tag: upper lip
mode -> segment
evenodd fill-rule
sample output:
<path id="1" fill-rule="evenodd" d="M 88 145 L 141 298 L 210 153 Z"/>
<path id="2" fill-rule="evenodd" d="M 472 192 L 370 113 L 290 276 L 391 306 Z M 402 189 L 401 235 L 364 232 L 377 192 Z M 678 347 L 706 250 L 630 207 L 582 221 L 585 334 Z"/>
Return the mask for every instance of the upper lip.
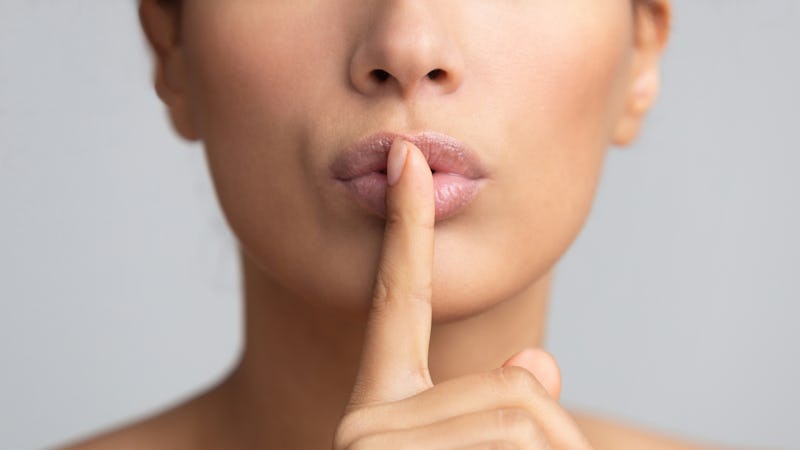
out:
<path id="1" fill-rule="evenodd" d="M 369 135 L 357 141 L 337 157 L 332 164 L 332 171 L 336 179 L 345 181 L 376 172 L 385 172 L 387 165 L 387 156 L 392 143 L 396 139 L 402 139 L 415 145 L 421 150 L 432 170 L 459 175 L 471 179 L 478 179 L 486 177 L 486 170 L 474 151 L 465 144 L 457 139 L 444 133 L 429 131 L 413 134 L 384 131 Z"/>

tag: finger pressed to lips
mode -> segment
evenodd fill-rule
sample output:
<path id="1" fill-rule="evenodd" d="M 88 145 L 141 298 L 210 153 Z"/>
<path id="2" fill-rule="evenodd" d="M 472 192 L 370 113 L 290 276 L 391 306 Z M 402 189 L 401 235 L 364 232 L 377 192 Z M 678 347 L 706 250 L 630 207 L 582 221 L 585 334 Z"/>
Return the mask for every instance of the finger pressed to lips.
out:
<path id="1" fill-rule="evenodd" d="M 374 297 L 367 324 L 360 365 L 349 407 L 397 400 L 409 397 L 433 385 L 428 370 L 428 352 L 431 324 L 431 297 L 435 212 L 432 174 L 424 156 L 415 145 L 396 139 L 389 152 L 388 170 L 394 172 L 386 176 L 398 180 L 386 190 L 387 217 L 382 250 L 375 284 Z"/>
<path id="2" fill-rule="evenodd" d="M 435 208 L 432 175 L 424 155 L 412 143 L 394 141 L 387 162 L 387 221 L 372 303 L 368 317 L 361 359 L 351 397 L 336 433 L 337 448 L 427 448 L 446 448 L 469 447 L 491 442 L 528 447 L 533 443 L 542 449 L 557 444 L 557 448 L 583 449 L 589 447 L 574 422 L 527 368 L 511 365 L 487 372 L 457 378 L 433 385 L 428 368 L 428 351 L 432 319 L 431 295 L 434 243 Z M 528 365 L 527 353 L 506 362 Z"/>

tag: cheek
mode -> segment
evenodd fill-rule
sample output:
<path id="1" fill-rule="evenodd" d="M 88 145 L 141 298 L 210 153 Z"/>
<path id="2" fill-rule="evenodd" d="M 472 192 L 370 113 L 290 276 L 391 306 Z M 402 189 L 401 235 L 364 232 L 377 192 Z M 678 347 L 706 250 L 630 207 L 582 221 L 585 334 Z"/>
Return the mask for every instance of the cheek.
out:
<path id="1" fill-rule="evenodd" d="M 508 122 L 512 132 L 525 139 L 525 152 L 530 155 L 530 164 L 521 176 L 537 183 L 528 183 L 533 189 L 521 189 L 522 196 L 538 198 L 554 207 L 562 206 L 565 211 L 585 211 L 591 199 L 615 122 L 624 99 L 625 76 L 629 63 L 631 25 L 624 10 L 615 10 L 610 2 L 608 7 L 596 8 L 597 18 L 578 15 L 565 22 L 571 26 L 542 24 L 536 44 L 531 52 L 520 56 L 520 60 L 526 61 L 530 76 L 519 78 L 520 90 L 514 111 Z"/>
<path id="2" fill-rule="evenodd" d="M 479 205 L 482 210 L 491 212 L 491 218 L 473 217 L 469 230 L 459 232 L 460 239 L 442 236 L 441 264 L 437 261 L 438 292 L 444 293 L 463 292 L 458 301 L 443 294 L 449 315 L 465 314 L 521 292 L 551 268 L 576 238 L 589 214 L 612 131 L 625 99 L 632 29 L 624 9 L 610 6 L 604 13 L 599 7 L 586 7 L 597 15 L 593 18 L 561 8 L 549 15 L 567 14 L 563 21 L 543 20 L 530 24 L 530 14 L 524 23 L 510 21 L 504 32 L 473 41 L 475 59 L 471 63 L 475 85 L 492 86 L 491 95 L 483 95 L 477 108 L 486 113 L 495 128 L 488 135 L 494 136 L 492 159 L 496 169 L 493 185 Z M 469 236 L 480 236 L 480 241 L 468 246 Z M 525 42 L 499 52 L 509 42 Z M 483 261 L 484 263 L 467 265 L 460 261 Z M 486 54 L 496 55 L 490 60 L 479 59 Z M 460 280 L 471 280 L 468 287 Z M 503 280 L 492 284 L 486 280 Z"/>
<path id="3" fill-rule="evenodd" d="M 443 110 L 431 115 L 452 132 L 482 148 L 494 169 L 494 180 L 462 218 L 437 226 L 433 316 L 440 321 L 476 313 L 520 292 L 548 270 L 576 237 L 589 211 L 615 113 L 619 106 L 627 60 L 623 51 L 630 25 L 623 22 L 624 12 L 606 4 L 601 7 L 578 0 L 566 7 L 563 2 L 530 2 L 503 16 L 495 16 L 501 8 L 479 0 L 465 0 L 466 6 L 461 12 L 460 23 L 467 23 L 459 37 L 467 68 L 461 92 L 441 101 Z M 303 296 L 340 304 L 361 304 L 370 295 L 383 224 L 337 211 L 321 188 L 309 180 L 321 177 L 319 155 L 307 149 L 325 149 L 321 136 L 336 137 L 344 122 L 359 130 L 386 124 L 367 122 L 362 104 L 344 94 L 348 43 L 341 24 L 337 26 L 300 18 L 336 16 L 334 11 L 303 11 L 305 3 L 285 0 L 262 2 L 227 0 L 223 2 L 197 2 L 186 17 L 193 34 L 187 37 L 195 116 L 205 147 L 221 206 L 242 247 L 277 282 Z M 332 8 L 336 2 L 307 2 L 318 8 Z M 488 13 L 495 13 L 491 26 L 483 26 Z"/>
<path id="4" fill-rule="evenodd" d="M 203 2 L 198 6 L 192 7 L 186 17 L 187 27 L 193 33 L 187 37 L 187 56 L 194 71 L 192 78 L 195 83 L 193 96 L 198 102 L 195 108 L 205 142 L 210 133 L 236 129 L 236 133 L 272 135 L 277 131 L 296 131 L 284 129 L 286 124 L 300 124 L 317 115 L 315 100 L 323 97 L 326 88 L 332 81 L 330 76 L 337 68 L 329 66 L 335 58 L 319 56 L 330 54 L 330 49 L 344 47 L 337 43 L 343 38 L 334 26 L 317 23 L 314 19 L 325 12 L 308 13 L 301 3 L 283 1 L 269 2 L 250 2 L 242 0 L 229 0 L 225 2 Z M 313 74 L 320 74 L 315 80 Z"/>
<path id="5" fill-rule="evenodd" d="M 341 39 L 334 30 L 302 20 L 293 21 L 292 17 L 315 17 L 296 2 L 252 2 L 225 0 L 225 2 L 199 2 L 188 10 L 186 29 L 195 31 L 186 37 L 188 66 L 191 71 L 193 109 L 203 142 L 218 198 L 229 225 L 239 240 L 242 248 L 261 268 L 286 285 L 324 292 L 325 285 L 338 281 L 333 273 L 326 278 L 309 276 L 309 268 L 317 267 L 324 248 L 326 223 L 324 198 L 311 180 L 320 178 L 318 161 L 308 151 L 309 129 L 319 125 L 325 103 L 318 99 L 324 96 L 335 70 L 329 66 L 336 58 L 315 58 L 310 55 L 327 53 L 333 39 Z M 353 250 L 346 249 L 336 256 L 346 257 Z M 318 73 L 319 80 L 302 74 Z M 360 254 L 348 256 L 353 259 L 363 259 Z M 338 280 L 352 279 L 339 275 Z"/>

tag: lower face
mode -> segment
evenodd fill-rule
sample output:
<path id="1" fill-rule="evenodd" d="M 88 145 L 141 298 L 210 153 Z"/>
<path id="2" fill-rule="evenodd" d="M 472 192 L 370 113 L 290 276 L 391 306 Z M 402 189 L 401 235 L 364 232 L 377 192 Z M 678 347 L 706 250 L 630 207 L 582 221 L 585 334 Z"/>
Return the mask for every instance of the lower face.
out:
<path id="1" fill-rule="evenodd" d="M 269 0 L 188 1 L 184 7 L 183 34 L 192 119 L 204 144 L 220 205 L 245 254 L 277 285 L 299 298 L 353 311 L 365 311 L 370 301 L 383 235 L 384 221 L 338 186 L 329 166 L 354 141 L 380 130 L 407 133 L 435 131 L 455 137 L 473 148 L 489 173 L 476 198 L 456 215 L 436 223 L 433 298 L 434 322 L 444 322 L 478 313 L 521 293 L 545 276 L 574 240 L 588 216 L 610 137 L 622 109 L 630 73 L 633 28 L 630 0 L 457 1 Z M 450 85 L 421 77 L 417 85 L 388 82 L 378 86 L 360 77 L 377 68 L 401 76 L 420 75 L 444 65 Z"/>

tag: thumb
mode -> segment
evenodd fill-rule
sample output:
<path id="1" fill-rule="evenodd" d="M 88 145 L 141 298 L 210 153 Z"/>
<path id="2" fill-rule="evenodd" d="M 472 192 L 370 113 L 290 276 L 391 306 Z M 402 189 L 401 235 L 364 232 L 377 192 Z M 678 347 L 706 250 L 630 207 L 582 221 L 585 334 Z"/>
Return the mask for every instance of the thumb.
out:
<path id="1" fill-rule="evenodd" d="M 561 376 L 559 367 L 555 359 L 551 354 L 544 350 L 539 348 L 528 347 L 509 358 L 503 365 L 503 367 L 514 366 L 522 367 L 531 372 L 542 385 L 553 399 L 558 401 L 561 391 Z"/>

